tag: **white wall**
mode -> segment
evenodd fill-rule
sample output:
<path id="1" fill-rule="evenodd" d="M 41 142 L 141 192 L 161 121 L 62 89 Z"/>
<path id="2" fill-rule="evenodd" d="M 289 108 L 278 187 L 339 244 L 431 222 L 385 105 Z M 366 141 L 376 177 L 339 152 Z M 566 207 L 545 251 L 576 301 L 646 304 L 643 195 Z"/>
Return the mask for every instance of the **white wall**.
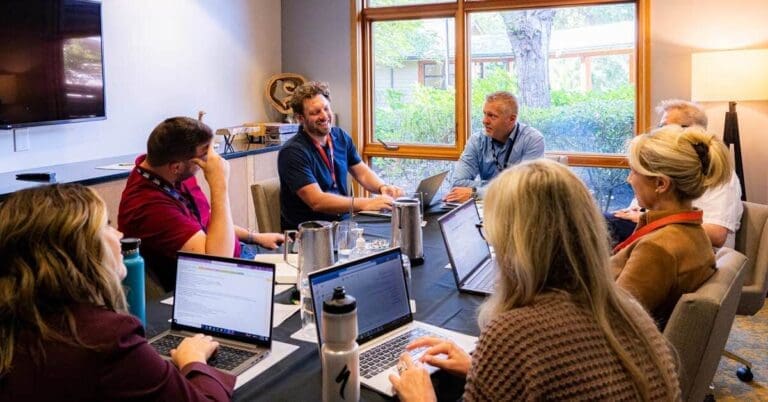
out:
<path id="1" fill-rule="evenodd" d="M 724 49 L 768 48 L 768 0 L 738 0 L 725 2 L 717 0 L 651 0 L 651 59 L 651 93 L 653 106 L 663 99 L 674 98 L 690 99 L 690 85 L 691 52 Z M 768 203 L 768 177 L 764 174 L 768 152 L 768 101 L 738 103 L 737 108 L 741 137 L 748 200 L 761 203 Z M 722 135 L 726 102 L 709 102 L 703 104 L 707 111 L 710 131 Z"/>
<path id="2" fill-rule="evenodd" d="M 350 0 L 282 0 L 282 62 L 283 72 L 298 73 L 311 80 L 328 82 L 331 90 L 332 108 L 339 118 L 338 126 L 351 133 L 351 96 L 352 87 L 351 74 Z"/>
<path id="3" fill-rule="evenodd" d="M 29 132 L 30 151 L 14 152 L 11 131 L 0 131 L 0 172 L 141 152 L 145 149 L 146 139 L 153 127 L 166 117 L 178 115 L 196 116 L 198 110 L 207 111 L 205 122 L 214 128 L 236 125 L 248 121 L 265 121 L 269 107 L 263 94 L 267 78 L 281 70 L 280 0 L 104 0 L 103 5 L 103 42 L 106 84 L 107 120 L 101 121 L 31 128 Z"/>

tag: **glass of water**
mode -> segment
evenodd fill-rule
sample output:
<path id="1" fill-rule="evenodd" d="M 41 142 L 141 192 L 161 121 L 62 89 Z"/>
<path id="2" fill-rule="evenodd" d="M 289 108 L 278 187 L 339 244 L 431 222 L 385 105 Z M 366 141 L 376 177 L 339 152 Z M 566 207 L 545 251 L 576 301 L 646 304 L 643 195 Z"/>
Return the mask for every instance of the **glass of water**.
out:
<path id="1" fill-rule="evenodd" d="M 336 232 L 335 240 L 338 253 L 338 260 L 339 262 L 348 260 L 351 252 L 355 245 L 355 235 L 353 229 L 357 228 L 357 223 L 353 221 L 348 220 L 339 222 Z"/>

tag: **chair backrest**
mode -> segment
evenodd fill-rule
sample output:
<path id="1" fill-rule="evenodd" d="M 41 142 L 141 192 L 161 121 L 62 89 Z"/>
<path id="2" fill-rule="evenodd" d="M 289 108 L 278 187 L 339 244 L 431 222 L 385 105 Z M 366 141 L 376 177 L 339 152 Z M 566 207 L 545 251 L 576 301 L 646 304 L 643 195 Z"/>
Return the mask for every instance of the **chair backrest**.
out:
<path id="1" fill-rule="evenodd" d="M 676 305 L 664 330 L 664 335 L 676 350 L 680 361 L 680 381 L 683 400 L 699 402 L 703 400 L 709 388 L 710 383 L 715 373 L 730 332 L 743 284 L 746 257 L 735 250 L 725 249 L 717 257 L 717 271 L 696 291 L 682 296 Z"/>
<path id="2" fill-rule="evenodd" d="M 251 185 L 251 189 L 258 229 L 260 233 L 281 232 L 280 215 L 280 182 L 278 178 L 272 178 L 256 182 Z"/>
<path id="3" fill-rule="evenodd" d="M 745 270 L 745 284 L 737 312 L 741 315 L 754 315 L 763 307 L 768 289 L 768 224 L 768 205 L 759 204 L 748 202 L 743 202 L 744 207 L 740 227 L 736 235 L 735 249 L 745 255 L 748 259 Z"/>

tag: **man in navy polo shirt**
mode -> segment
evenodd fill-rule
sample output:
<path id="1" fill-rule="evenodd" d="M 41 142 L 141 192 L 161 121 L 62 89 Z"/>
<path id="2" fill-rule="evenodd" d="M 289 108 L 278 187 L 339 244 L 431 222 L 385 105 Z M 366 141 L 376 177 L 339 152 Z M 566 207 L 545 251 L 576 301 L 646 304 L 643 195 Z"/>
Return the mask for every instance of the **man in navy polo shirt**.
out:
<path id="1" fill-rule="evenodd" d="M 280 178 L 281 224 L 283 229 L 296 229 L 299 223 L 311 220 L 338 220 L 346 218 L 349 211 L 376 210 L 391 210 L 394 197 L 402 195 L 402 189 L 384 183 L 361 159 L 350 136 L 338 127 L 333 127 L 333 114 L 330 103 L 330 92 L 326 83 L 310 82 L 298 86 L 289 102 L 301 126 L 298 133 L 284 144 L 278 155 L 278 170 Z M 348 173 L 367 190 L 382 195 L 375 198 L 352 198 L 346 178 Z"/>

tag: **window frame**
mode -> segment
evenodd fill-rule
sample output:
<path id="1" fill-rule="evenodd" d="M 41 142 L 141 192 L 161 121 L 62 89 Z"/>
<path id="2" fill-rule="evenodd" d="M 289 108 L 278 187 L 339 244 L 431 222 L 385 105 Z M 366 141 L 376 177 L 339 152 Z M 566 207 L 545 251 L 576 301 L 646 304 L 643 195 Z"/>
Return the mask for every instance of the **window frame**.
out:
<path id="1" fill-rule="evenodd" d="M 470 135 L 469 74 L 471 61 L 467 51 L 471 33 L 465 28 L 471 13 L 532 8 L 618 4 L 633 3 L 635 7 L 637 21 L 634 69 L 634 80 L 636 87 L 635 120 L 634 135 L 646 131 L 650 124 L 650 0 L 570 0 L 566 1 L 544 0 L 456 0 L 452 2 L 417 5 L 378 7 L 366 7 L 367 0 L 350 0 L 352 27 L 352 121 L 355 132 L 353 137 L 361 152 L 362 159 L 369 163 L 372 157 L 431 159 L 458 159 Z M 388 149 L 373 140 L 373 114 L 374 68 L 372 50 L 372 22 L 417 19 L 423 18 L 453 18 L 455 22 L 455 141 L 453 145 L 417 144 L 397 144 L 397 150 Z M 546 152 L 551 155 L 567 155 L 570 166 L 628 168 L 627 155 L 575 152 Z"/>

